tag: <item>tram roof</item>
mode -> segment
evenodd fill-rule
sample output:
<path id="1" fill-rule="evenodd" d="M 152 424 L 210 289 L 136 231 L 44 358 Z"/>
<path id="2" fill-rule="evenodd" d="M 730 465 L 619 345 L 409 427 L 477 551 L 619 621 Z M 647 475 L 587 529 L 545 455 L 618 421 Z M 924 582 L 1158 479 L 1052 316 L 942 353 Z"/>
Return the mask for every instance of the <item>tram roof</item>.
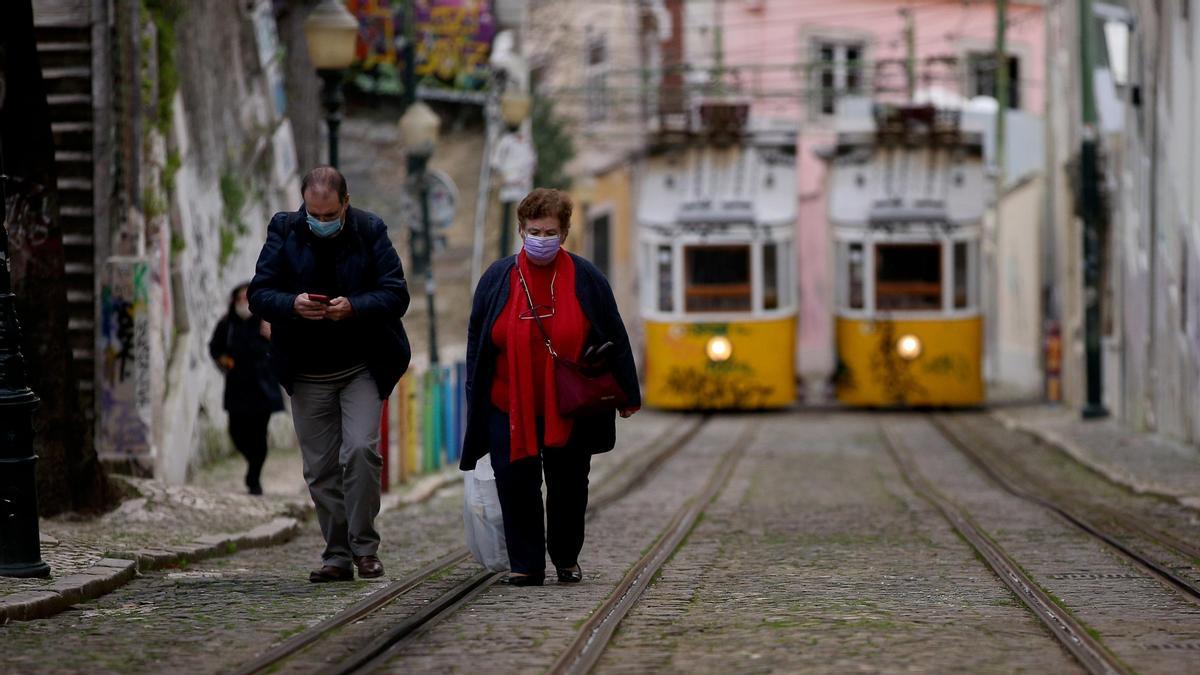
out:
<path id="1" fill-rule="evenodd" d="M 759 130 L 745 135 L 741 142 L 726 145 L 702 142 L 694 145 L 679 145 L 677 151 L 651 155 L 645 159 L 640 174 L 637 211 L 638 222 L 662 227 L 695 226 L 767 226 L 779 224 L 794 224 L 797 216 L 796 133 L 784 130 Z"/>

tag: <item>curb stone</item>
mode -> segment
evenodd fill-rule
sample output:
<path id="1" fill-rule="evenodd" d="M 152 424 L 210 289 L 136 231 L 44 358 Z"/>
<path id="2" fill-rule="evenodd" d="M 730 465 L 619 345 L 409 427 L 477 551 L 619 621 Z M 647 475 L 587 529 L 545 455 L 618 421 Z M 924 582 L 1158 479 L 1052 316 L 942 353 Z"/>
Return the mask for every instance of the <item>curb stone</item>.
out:
<path id="1" fill-rule="evenodd" d="M 229 554 L 237 550 L 281 544 L 291 539 L 300 531 L 300 520 L 285 517 L 276 519 L 245 532 L 204 536 L 189 544 L 152 549 L 112 553 L 85 571 L 60 578 L 46 587 L 0 597 L 0 625 L 13 621 L 23 621 L 47 618 L 59 613 L 76 604 L 103 596 L 128 583 L 139 573 L 187 564 L 191 562 Z"/>
<path id="2" fill-rule="evenodd" d="M 132 580 L 139 573 L 186 565 L 191 562 L 228 555 L 240 550 L 273 546 L 288 542 L 300 531 L 301 518 L 281 517 L 241 533 L 205 535 L 185 545 L 141 549 L 112 553 L 84 572 L 63 577 L 46 587 L 0 597 L 0 626 L 12 621 L 26 621 L 48 618 L 76 604 L 108 594 Z M 407 493 L 385 495 L 380 512 L 410 506 L 429 500 L 440 490 L 462 480 L 462 473 L 456 470 L 426 477 Z M 306 519 L 313 509 L 309 506 L 302 517 Z"/>
<path id="3" fill-rule="evenodd" d="M 1024 433 L 1056 449 L 1078 463 L 1101 475 L 1110 482 L 1124 487 L 1137 494 L 1154 496 L 1168 499 L 1191 509 L 1200 510 L 1200 497 L 1185 493 L 1160 485 L 1142 480 L 1131 474 L 1094 459 L 1082 448 L 1073 441 L 1053 431 L 1044 429 L 1022 421 L 1002 411 L 992 411 L 991 416 L 1006 428 Z"/>

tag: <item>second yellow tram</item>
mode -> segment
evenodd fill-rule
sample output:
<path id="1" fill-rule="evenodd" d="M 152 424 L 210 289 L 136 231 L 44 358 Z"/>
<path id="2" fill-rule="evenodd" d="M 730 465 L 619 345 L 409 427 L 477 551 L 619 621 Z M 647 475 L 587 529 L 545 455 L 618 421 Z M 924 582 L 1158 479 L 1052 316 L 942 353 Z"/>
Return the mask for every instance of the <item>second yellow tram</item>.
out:
<path id="1" fill-rule="evenodd" d="M 835 376 L 838 401 L 852 406 L 977 406 L 986 399 L 983 375 L 983 320 L 979 305 L 981 223 L 987 192 L 981 133 L 964 130 L 958 113 L 925 107 L 876 107 L 870 117 L 844 125 L 831 161 L 829 211 L 836 262 L 836 338 L 838 366 Z"/>

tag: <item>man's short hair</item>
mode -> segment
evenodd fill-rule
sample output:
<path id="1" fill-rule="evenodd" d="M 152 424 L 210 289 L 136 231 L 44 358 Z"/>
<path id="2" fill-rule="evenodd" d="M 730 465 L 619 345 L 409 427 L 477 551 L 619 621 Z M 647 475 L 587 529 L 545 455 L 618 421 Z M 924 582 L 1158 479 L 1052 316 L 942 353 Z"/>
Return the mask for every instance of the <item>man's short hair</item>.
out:
<path id="1" fill-rule="evenodd" d="M 548 217 L 552 217 L 557 219 L 565 237 L 570 227 L 570 222 L 573 209 L 572 200 L 568 194 L 560 190 L 545 188 L 537 188 L 528 194 L 519 204 L 517 212 L 519 226 L 523 229 L 528 221 Z"/>
<path id="2" fill-rule="evenodd" d="M 348 186 L 345 178 L 335 167 L 323 165 L 312 169 L 303 177 L 301 186 L 302 200 L 310 187 L 322 190 L 336 192 L 340 202 L 346 202 L 348 195 Z"/>

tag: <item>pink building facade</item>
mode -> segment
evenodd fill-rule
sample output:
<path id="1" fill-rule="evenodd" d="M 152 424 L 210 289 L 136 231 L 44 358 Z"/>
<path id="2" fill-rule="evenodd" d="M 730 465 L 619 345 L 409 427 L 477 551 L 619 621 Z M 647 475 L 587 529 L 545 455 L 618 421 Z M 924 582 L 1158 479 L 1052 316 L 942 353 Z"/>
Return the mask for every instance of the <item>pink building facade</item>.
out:
<path id="1" fill-rule="evenodd" d="M 816 150 L 832 141 L 838 101 L 847 96 L 864 96 L 883 101 L 905 101 L 909 95 L 907 53 L 915 53 L 915 99 L 948 102 L 994 95 L 995 3 L 964 0 L 901 2 L 893 0 L 720 0 L 680 1 L 688 88 L 699 93 L 706 90 L 750 98 L 753 125 L 791 128 L 799 130 L 798 166 L 799 200 L 796 241 L 800 320 L 797 349 L 798 372 L 810 393 L 818 396 L 836 367 L 831 312 L 833 276 L 826 214 L 825 167 Z M 1010 107 L 1040 116 L 1044 106 L 1045 38 L 1044 7 L 1040 1 L 1009 4 L 1006 36 L 1011 78 L 1009 90 Z"/>

